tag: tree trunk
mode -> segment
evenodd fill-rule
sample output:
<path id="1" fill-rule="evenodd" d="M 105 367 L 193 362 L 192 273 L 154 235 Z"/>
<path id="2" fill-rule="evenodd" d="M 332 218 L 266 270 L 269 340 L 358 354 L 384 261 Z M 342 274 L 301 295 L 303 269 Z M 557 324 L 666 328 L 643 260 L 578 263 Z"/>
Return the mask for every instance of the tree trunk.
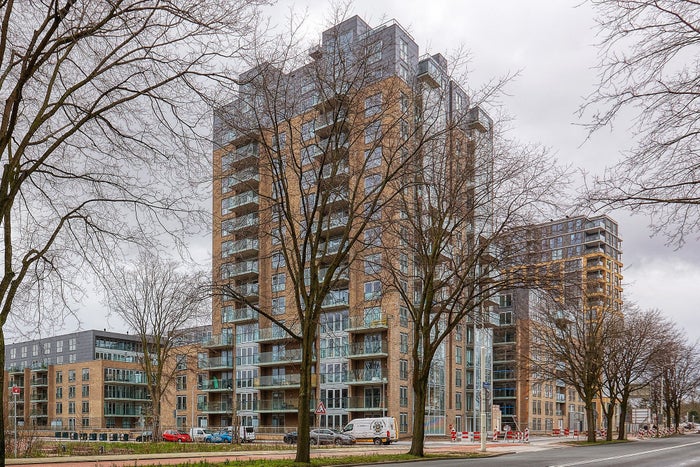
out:
<path id="1" fill-rule="evenodd" d="M 0 388 L 7 388 L 7 383 L 5 380 L 5 351 L 4 332 L 1 326 L 0 328 Z M 0 432 L 0 453 L 3 453 L 0 457 L 0 466 L 4 467 L 5 465 L 6 442 L 5 437 L 5 431 L 3 428 Z M 0 399 L 0 421 L 5 422 L 7 414 L 5 412 L 6 406 L 3 402 L 4 397 Z M 15 419 L 13 423 L 17 423 Z M 27 387 L 25 384 L 25 391 Z"/>
<path id="2" fill-rule="evenodd" d="M 592 401 L 586 403 L 586 410 L 587 428 L 588 426 L 587 435 L 587 442 L 595 442 L 596 440 L 595 412 L 593 408 L 593 404 Z"/>
<path id="3" fill-rule="evenodd" d="M 628 400 L 626 396 L 623 396 L 620 402 L 620 417 L 618 425 L 618 435 L 617 440 L 626 440 L 626 419 L 628 404 Z"/>
<path id="4" fill-rule="evenodd" d="M 413 424 L 413 435 L 409 454 L 415 456 L 424 457 L 425 422 L 425 417 L 427 377 L 423 378 L 418 376 L 414 373 L 413 383 L 414 401 L 414 406 L 418 409 L 414 411 Z"/>
<path id="5" fill-rule="evenodd" d="M 295 462 L 308 464 L 310 461 L 310 438 L 311 418 L 310 414 L 311 408 L 312 373 L 311 372 L 313 361 L 313 351 L 316 333 L 314 325 L 311 329 L 304 329 L 301 345 L 302 347 L 302 358 L 300 370 L 299 408 L 298 419 L 298 438 Z"/>
<path id="6" fill-rule="evenodd" d="M 605 413 L 607 424 L 606 437 L 606 441 L 612 441 L 613 437 L 613 421 L 615 410 L 615 406 L 611 403 L 606 413 Z"/>

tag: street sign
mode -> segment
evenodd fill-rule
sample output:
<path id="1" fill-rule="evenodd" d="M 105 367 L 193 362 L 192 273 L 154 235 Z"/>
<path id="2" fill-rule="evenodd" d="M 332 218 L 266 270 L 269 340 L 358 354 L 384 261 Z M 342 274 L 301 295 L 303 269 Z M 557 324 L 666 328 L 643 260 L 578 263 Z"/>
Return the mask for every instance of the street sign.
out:
<path id="1" fill-rule="evenodd" d="M 19 395 L 20 393 L 20 388 L 17 386 L 13 386 L 12 389 L 12 394 L 15 395 Z"/>
<path id="2" fill-rule="evenodd" d="M 315 413 L 315 414 L 320 415 L 326 414 L 326 408 L 324 403 L 322 402 L 324 401 L 319 401 L 316 408 Z"/>
<path id="3" fill-rule="evenodd" d="M 489 389 L 490 385 L 490 382 L 484 381 L 483 384 L 483 388 L 488 389 Z"/>

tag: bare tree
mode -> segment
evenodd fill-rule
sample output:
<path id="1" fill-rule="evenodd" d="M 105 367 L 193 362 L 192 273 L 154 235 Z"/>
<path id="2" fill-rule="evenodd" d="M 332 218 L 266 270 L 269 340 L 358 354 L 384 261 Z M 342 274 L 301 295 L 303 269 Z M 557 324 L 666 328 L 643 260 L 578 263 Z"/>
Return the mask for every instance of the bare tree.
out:
<path id="1" fill-rule="evenodd" d="M 206 80 L 212 83 L 224 78 L 220 64 L 244 51 L 246 34 L 255 27 L 257 0 L 158 2 L 123 0 L 107 2 L 73 1 L 18 2 L 7 0 L 0 1 L 0 94 L 3 100 L 0 121 L 0 152 L 3 164 L 0 185 L 0 209 L 3 249 L 3 276 L 0 282 L 0 359 L 4 358 L 4 333 L 11 324 L 48 323 L 46 312 L 71 312 L 67 303 L 71 293 L 78 293 L 86 270 L 100 268 L 119 252 L 120 242 L 156 243 L 165 229 L 177 239 L 186 226 L 207 224 L 190 222 L 189 213 L 201 207 L 196 187 L 210 173 L 203 154 L 207 139 L 199 130 L 200 118 L 208 112 L 197 93 L 206 93 Z M 0 433 L 0 451 L 4 451 L 4 433 Z"/>
<path id="2" fill-rule="evenodd" d="M 555 294 L 539 293 L 539 303 L 531 304 L 532 325 L 531 356 L 532 370 L 536 377 L 544 379 L 560 379 L 575 389 L 585 404 L 588 431 L 587 438 L 589 442 L 596 442 L 596 413 L 595 404 L 601 394 L 604 378 L 603 371 L 605 364 L 605 342 L 615 337 L 620 330 L 619 321 L 621 317 L 620 312 L 604 307 L 591 308 L 585 305 L 587 301 L 584 296 L 575 297 L 565 300 Z"/>
<path id="3" fill-rule="evenodd" d="M 700 182 L 697 169 L 697 149 L 700 144 L 700 109 L 697 104 L 699 96 L 700 64 L 697 59 L 697 49 L 700 42 L 700 8 L 695 0 L 591 0 L 597 11 L 602 37 L 601 48 L 600 79 L 597 90 L 588 100 L 582 111 L 594 110 L 591 131 L 610 125 L 618 115 L 627 111 L 637 113 L 633 134 L 635 143 L 617 164 L 596 180 L 588 196 L 591 202 L 608 207 L 628 207 L 634 212 L 646 212 L 651 214 L 655 231 L 665 233 L 673 244 L 681 247 L 689 234 L 696 235 L 700 229 L 700 216 L 698 211 Z"/>
<path id="4" fill-rule="evenodd" d="M 691 398 L 700 380 L 700 361 L 697 356 L 697 345 L 688 344 L 685 335 L 677 332 L 676 339 L 666 340 L 661 347 L 658 362 L 662 383 L 661 397 L 665 403 L 664 409 L 668 428 L 679 429 L 682 415 L 681 408 L 683 402 Z"/>
<path id="5" fill-rule="evenodd" d="M 186 336 L 189 328 L 199 323 L 209 312 L 208 302 L 202 296 L 206 276 L 203 271 L 181 272 L 182 265 L 174 261 L 162 259 L 151 253 L 143 252 L 135 264 L 116 268 L 112 277 L 104 279 L 106 300 L 111 312 L 115 313 L 139 337 L 143 356 L 141 363 L 150 397 L 150 413 L 145 414 L 153 423 L 153 440 L 160 439 L 162 408 L 163 399 L 172 388 L 182 362 L 176 360 L 187 356 L 174 353 L 175 349 L 182 346 L 180 340 Z"/>
<path id="6" fill-rule="evenodd" d="M 411 455 L 423 456 L 427 399 L 432 374 L 440 372 L 438 355 L 442 354 L 456 328 L 468 322 L 475 323 L 482 333 L 494 323 L 489 311 L 498 292 L 525 285 L 528 277 L 524 270 L 514 267 L 524 251 L 501 248 L 512 239 L 512 234 L 527 225 L 552 206 L 566 174 L 542 147 L 522 145 L 503 139 L 489 116 L 477 105 L 466 111 L 449 114 L 447 129 L 431 140 L 414 163 L 422 169 L 411 171 L 413 178 L 395 198 L 389 209 L 393 221 L 384 225 L 396 241 L 384 246 L 381 258 L 371 254 L 365 260 L 382 260 L 376 267 L 386 287 L 399 295 L 399 303 L 407 309 L 410 320 L 412 379 L 414 398 L 413 431 Z"/>
<path id="7" fill-rule="evenodd" d="M 602 368 L 603 382 L 601 389 L 600 400 L 608 399 L 608 404 L 603 404 L 603 412 L 608 422 L 607 440 L 612 440 L 613 433 L 612 426 L 615 408 L 619 403 L 620 415 L 618 429 L 618 440 L 626 440 L 626 417 L 632 393 L 645 387 L 650 383 L 650 371 L 656 358 L 663 350 L 660 344 L 672 330 L 672 325 L 664 319 L 658 310 L 641 311 L 635 306 L 627 303 L 623 306 L 622 315 L 612 325 L 617 327 L 603 343 L 605 360 Z"/>

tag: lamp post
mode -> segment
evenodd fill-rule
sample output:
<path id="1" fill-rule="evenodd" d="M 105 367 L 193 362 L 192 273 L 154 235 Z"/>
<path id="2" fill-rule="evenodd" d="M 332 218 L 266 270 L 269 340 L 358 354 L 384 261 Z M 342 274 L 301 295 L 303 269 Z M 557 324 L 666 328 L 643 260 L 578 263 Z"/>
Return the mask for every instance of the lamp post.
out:
<path id="1" fill-rule="evenodd" d="M 382 417 L 386 417 L 386 403 L 387 399 L 386 390 L 387 378 L 383 378 L 382 381 Z"/>
<path id="2" fill-rule="evenodd" d="M 480 396 L 480 452 L 486 452 L 486 438 L 487 434 L 486 427 L 487 420 L 486 407 L 486 384 L 485 379 L 486 375 L 485 362 L 485 346 L 482 344 L 480 348 L 480 382 L 481 380 Z"/>

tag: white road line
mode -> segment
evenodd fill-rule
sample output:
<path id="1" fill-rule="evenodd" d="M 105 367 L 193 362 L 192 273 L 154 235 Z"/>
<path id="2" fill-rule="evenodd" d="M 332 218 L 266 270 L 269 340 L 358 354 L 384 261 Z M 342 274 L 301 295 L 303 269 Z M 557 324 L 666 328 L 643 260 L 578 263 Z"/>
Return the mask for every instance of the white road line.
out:
<path id="1" fill-rule="evenodd" d="M 681 445 L 662 448 L 646 451 L 639 452 L 623 455 L 605 458 L 596 459 L 566 464 L 561 464 L 552 467 L 567 467 L 583 465 L 626 458 L 632 457 L 658 452 L 681 448 L 694 445 L 700 444 L 700 440 L 695 442 Z"/>

